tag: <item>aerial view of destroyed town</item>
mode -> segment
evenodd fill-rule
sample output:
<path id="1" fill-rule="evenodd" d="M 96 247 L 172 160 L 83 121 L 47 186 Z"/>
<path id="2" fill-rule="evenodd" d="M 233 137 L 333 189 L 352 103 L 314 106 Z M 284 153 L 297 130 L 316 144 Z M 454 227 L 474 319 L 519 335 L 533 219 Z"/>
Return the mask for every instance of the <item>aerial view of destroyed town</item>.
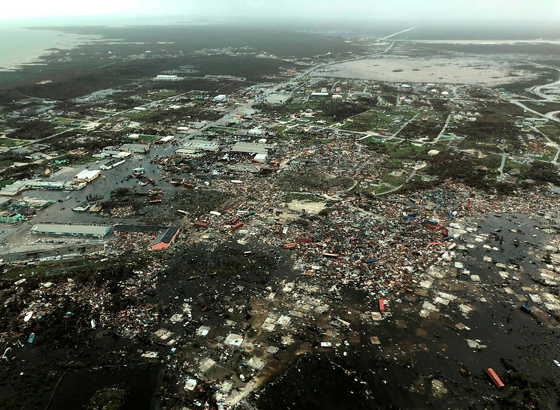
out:
<path id="1" fill-rule="evenodd" d="M 281 410 L 560 409 L 560 0 L 329 0 L 95 0 L 24 0 L 2 4 L 0 16 L 0 410 Z"/>

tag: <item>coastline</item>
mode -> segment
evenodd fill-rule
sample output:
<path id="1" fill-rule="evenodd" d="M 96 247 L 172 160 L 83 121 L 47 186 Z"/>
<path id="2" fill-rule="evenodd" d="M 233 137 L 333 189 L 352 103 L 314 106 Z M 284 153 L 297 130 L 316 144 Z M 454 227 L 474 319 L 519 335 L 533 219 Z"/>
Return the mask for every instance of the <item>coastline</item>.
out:
<path id="1" fill-rule="evenodd" d="M 70 50 L 94 40 L 99 40 L 102 36 L 92 35 L 87 35 L 68 33 L 56 28 L 50 29 L 42 29 L 19 27 L 8 27 L 0 27 L 0 40 L 5 39 L 9 39 L 9 41 L 0 41 L 0 72 L 14 72 L 19 70 L 22 66 L 29 65 L 38 65 L 42 64 L 41 58 L 52 54 L 53 49 L 64 50 Z"/>

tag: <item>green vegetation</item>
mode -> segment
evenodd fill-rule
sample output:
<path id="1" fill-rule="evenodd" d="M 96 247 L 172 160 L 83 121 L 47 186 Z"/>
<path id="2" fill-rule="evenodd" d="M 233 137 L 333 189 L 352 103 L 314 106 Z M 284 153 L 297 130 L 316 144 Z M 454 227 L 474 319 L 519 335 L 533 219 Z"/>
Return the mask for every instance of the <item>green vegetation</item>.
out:
<path id="1" fill-rule="evenodd" d="M 43 138 L 56 133 L 54 125 L 49 122 L 44 121 L 40 120 L 20 121 L 16 120 L 10 120 L 6 123 L 12 127 L 17 128 L 17 130 L 7 135 L 8 138 L 13 138 L 23 140 L 35 140 Z"/>
<path id="2" fill-rule="evenodd" d="M 0 189 L 5 187 L 6 186 L 13 184 L 16 181 L 12 179 L 7 179 L 5 180 L 0 180 Z"/>
<path id="3" fill-rule="evenodd" d="M 70 124 L 77 120 L 66 118 L 57 118 L 57 119 L 53 121 L 53 124 L 57 126 L 62 126 Z"/>
<path id="4" fill-rule="evenodd" d="M 153 124 L 165 122 L 171 122 L 175 124 L 178 118 L 186 118 L 190 117 L 191 120 L 196 121 L 203 121 L 205 120 L 214 121 L 222 117 L 224 115 L 219 112 L 197 107 L 195 108 L 185 108 L 173 110 L 160 111 L 162 110 L 152 111 L 131 112 L 123 115 L 128 118 L 146 123 L 151 123 Z"/>
<path id="5" fill-rule="evenodd" d="M 560 125 L 558 124 L 548 124 L 550 125 L 539 126 L 538 129 L 549 138 L 557 143 L 560 143 Z"/>
<path id="6" fill-rule="evenodd" d="M 525 179 L 531 179 L 539 183 L 552 183 L 560 187 L 560 176 L 559 172 L 558 167 L 550 163 L 543 162 L 539 161 L 534 161 L 529 168 L 522 173 L 522 177 Z"/>
<path id="7" fill-rule="evenodd" d="M 270 114 L 282 116 L 281 121 L 288 121 L 291 119 L 290 115 L 308 111 L 314 112 L 315 116 L 311 118 L 300 118 L 299 121 L 315 121 L 319 120 L 329 125 L 336 123 L 365 112 L 369 110 L 376 105 L 376 101 L 368 101 L 352 102 L 348 101 L 344 102 L 336 102 L 329 100 L 310 99 L 305 102 L 296 102 L 292 101 L 280 106 L 273 106 L 266 104 L 261 104 L 254 106 L 259 110 Z"/>
<path id="8" fill-rule="evenodd" d="M 148 110 L 143 111 L 139 111 L 133 110 L 135 111 L 128 112 L 122 115 L 125 117 L 132 119 L 142 119 L 150 117 L 152 114 L 152 112 Z"/>
<path id="9" fill-rule="evenodd" d="M 395 109 L 391 107 L 379 107 L 357 115 L 346 121 L 342 127 L 342 129 L 361 132 L 370 131 L 384 131 L 389 134 L 393 134 L 399 130 L 402 126 L 416 114 L 416 111 L 408 109 Z"/>
<path id="10" fill-rule="evenodd" d="M 214 133 L 222 132 L 231 133 L 231 134 L 235 133 L 236 130 L 232 128 L 224 127 L 213 127 L 208 129 L 208 132 L 216 132 Z"/>
<path id="11" fill-rule="evenodd" d="M 156 141 L 162 138 L 160 137 L 162 136 L 153 135 L 149 135 L 141 134 L 140 136 L 139 134 L 138 140 L 145 141 Z"/>
<path id="12" fill-rule="evenodd" d="M 525 170 L 529 168 L 529 165 L 519 163 L 514 161 L 509 158 L 508 159 L 504 167 L 504 172 L 507 173 L 511 173 L 512 170 L 516 170 L 521 173 Z"/>
<path id="13" fill-rule="evenodd" d="M 55 269 L 51 266 L 43 265 L 31 265 L 27 266 L 15 267 L 7 270 L 0 274 L 0 278 L 4 280 L 7 279 L 15 279 L 28 278 L 36 276 L 42 276 L 46 274 L 52 273 Z M 70 268 L 70 264 L 68 264 L 69 269 Z"/>
<path id="14" fill-rule="evenodd" d="M 395 170 L 387 169 L 382 172 L 380 178 L 381 176 L 382 183 L 385 184 L 389 185 L 393 187 L 397 187 L 403 184 L 406 180 L 408 174 L 406 170 L 400 176 L 392 175 L 392 173 L 396 171 Z M 389 189 L 384 189 L 387 190 Z"/>
<path id="15" fill-rule="evenodd" d="M 399 143 L 395 144 L 390 142 L 380 142 L 374 138 L 371 138 L 364 141 L 365 144 L 372 149 L 388 156 L 394 159 L 427 160 L 429 157 L 427 153 L 431 150 L 439 148 L 430 145 L 417 146 L 407 143 Z"/>
<path id="16" fill-rule="evenodd" d="M 514 153 L 519 152 L 522 146 L 521 141 L 518 137 L 520 131 L 514 124 L 518 118 L 524 115 L 523 110 L 516 105 L 504 103 L 486 103 L 485 107 L 480 107 L 479 111 L 482 115 L 478 118 L 476 122 L 465 122 L 457 125 L 454 129 L 455 133 L 468 136 L 464 140 L 459 143 L 459 148 L 466 149 L 490 149 L 494 151 L 501 147 L 507 152 Z"/>
<path id="17" fill-rule="evenodd" d="M 17 139 L 4 138 L 0 138 L 0 146 L 3 147 L 9 147 L 9 148 L 21 145 L 28 141 L 25 141 Z"/>
<path id="18" fill-rule="evenodd" d="M 87 155 L 86 156 L 78 157 L 73 161 L 69 158 L 71 165 L 83 165 L 91 163 L 97 161 L 99 161 L 99 158 Z"/>
<path id="19" fill-rule="evenodd" d="M 441 181 L 448 179 L 459 181 L 475 188 L 490 190 L 495 184 L 495 179 L 490 177 L 495 173 L 498 166 L 496 156 L 490 156 L 480 159 L 463 154 L 450 152 L 449 151 L 435 156 L 431 159 L 427 172 L 429 175 L 436 176 Z"/>
<path id="20" fill-rule="evenodd" d="M 542 114 L 545 114 L 549 112 L 556 111 L 560 111 L 560 101 L 559 103 L 555 103 L 551 102 L 543 103 L 538 104 L 529 102 L 524 102 L 523 104 L 525 105 L 529 108 Z"/>
<path id="21" fill-rule="evenodd" d="M 159 91 L 153 95 L 157 101 L 158 100 L 168 98 L 174 96 L 178 94 L 177 91 L 173 90 L 161 90 Z"/>

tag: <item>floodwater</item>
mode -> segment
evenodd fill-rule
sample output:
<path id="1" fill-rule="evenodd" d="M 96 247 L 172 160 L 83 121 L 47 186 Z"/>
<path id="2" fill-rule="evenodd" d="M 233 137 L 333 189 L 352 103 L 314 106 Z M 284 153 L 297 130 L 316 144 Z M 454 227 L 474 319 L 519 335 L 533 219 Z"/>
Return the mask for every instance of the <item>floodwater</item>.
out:
<path id="1" fill-rule="evenodd" d="M 487 246 L 499 248 L 491 251 L 480 244 L 476 249 L 467 249 L 459 259 L 471 273 L 463 274 L 459 271 L 436 280 L 430 290 L 419 287 L 413 293 L 402 295 L 400 300 L 390 302 L 391 315 L 373 329 L 369 326 L 354 323 L 346 343 L 337 348 L 334 355 L 324 352 L 304 356 L 266 387 L 256 400 L 259 410 L 280 408 L 293 409 L 329 409 L 350 408 L 373 409 L 448 409 L 451 402 L 454 408 L 479 408 L 485 397 L 496 396 L 494 403 L 504 400 L 522 401 L 536 394 L 543 405 L 556 403 L 557 384 L 553 381 L 560 377 L 560 370 L 551 360 L 560 357 L 560 349 L 556 341 L 558 324 L 552 319 L 524 314 L 519 308 L 524 302 L 523 292 L 533 288 L 535 275 L 542 264 L 534 259 L 537 246 L 551 239 L 539 229 L 539 224 L 523 215 L 498 216 L 488 215 L 479 222 L 479 233 L 489 233 Z M 437 290 L 457 297 L 455 301 L 423 318 L 417 313 L 424 301 L 432 301 Z M 366 297 L 344 291 L 341 312 L 334 312 L 333 316 L 346 310 L 361 309 L 375 303 Z M 506 389 L 500 393 L 487 379 L 483 370 L 490 367 L 506 381 Z M 504 281 L 498 274 L 497 262 L 518 268 L 509 274 L 516 279 Z M 467 315 L 462 314 L 457 307 L 461 303 L 474 309 Z M 469 347 L 467 339 L 478 341 L 480 349 Z M 474 234 L 467 234 L 465 243 L 476 243 Z M 381 345 L 372 345 L 369 340 L 372 335 L 378 337 Z M 478 275 L 481 282 L 474 282 L 470 275 Z M 524 377 L 531 381 L 531 385 L 520 382 Z M 468 328 L 458 330 L 457 323 L 461 323 Z M 512 386 L 524 391 L 525 399 Z M 494 260 L 490 263 L 483 260 L 490 255 Z M 507 293 L 505 288 L 514 290 L 513 296 Z M 514 376 L 508 379 L 508 369 Z"/>
<path id="2" fill-rule="evenodd" d="M 388 312 L 381 321 L 364 320 L 364 312 L 376 311 L 377 300 L 360 291 L 342 288 L 336 297 L 329 296 L 330 311 L 315 326 L 307 325 L 308 334 L 321 336 L 339 317 L 350 324 L 329 337 L 334 347 L 325 349 L 298 336 L 301 345 L 280 352 L 280 359 L 272 360 L 265 370 L 278 373 L 263 389 L 247 399 L 260 410 L 277 409 L 448 409 L 451 402 L 455 408 L 481 408 L 483 397 L 521 401 L 536 394 L 543 406 L 555 403 L 560 371 L 551 361 L 560 357 L 560 346 L 556 343 L 558 324 L 546 314 L 527 315 L 519 310 L 528 293 L 538 293 L 534 279 L 544 263 L 538 255 L 541 244 L 550 242 L 552 235 L 542 231 L 544 224 L 522 215 L 487 215 L 468 225 L 478 230 L 464 235 L 455 242 L 465 250 L 458 250 L 458 258 L 468 271 L 436 265 L 425 276 L 433 282 L 428 286 L 419 285 L 409 293 L 391 296 L 387 300 Z M 242 309 L 242 313 L 232 314 L 232 319 L 245 315 L 245 322 L 256 322 L 249 317 L 268 314 L 250 308 L 251 298 L 268 295 L 268 287 L 279 281 L 307 281 L 291 268 L 293 261 L 287 252 L 264 248 L 257 243 L 243 245 L 232 240 L 221 244 L 200 243 L 169 260 L 170 269 L 159 278 L 157 287 L 147 300 L 177 311 L 185 301 L 191 304 L 193 321 L 188 330 L 180 323 L 165 326 L 178 335 L 190 333 L 201 324 L 212 328 L 209 338 L 229 332 L 224 322 L 233 310 Z M 170 354 L 169 346 L 140 343 L 100 334 L 86 347 L 59 349 L 41 358 L 39 347 L 34 345 L 21 350 L 26 366 L 37 366 L 45 358 L 68 363 L 69 370 L 56 389 L 50 408 L 82 408 L 99 389 L 117 386 L 128 391 L 123 409 L 151 409 L 164 367 L 147 364 L 139 355 L 147 350 L 158 351 L 161 357 Z M 484 370 L 490 367 L 507 383 L 505 391 L 498 391 L 486 378 Z M 40 408 L 44 408 L 57 379 L 47 382 Z M 451 296 L 449 305 L 435 303 L 439 291 Z M 438 306 L 436 310 L 422 315 L 422 306 L 426 301 Z M 201 354 L 196 346 L 180 354 Z M 476 340 L 481 348 L 470 348 L 467 339 Z M 502 279 L 498 271 L 508 271 L 509 279 Z M 471 310 L 467 315 L 461 312 L 460 306 L 468 306 Z M 252 250 L 251 256 L 243 256 L 245 250 Z M 504 263 L 508 268 L 498 268 L 496 263 Z M 84 368 L 76 367 L 79 362 L 87 363 Z M 508 370 L 515 374 L 517 378 L 506 375 Z M 521 385 L 517 394 L 512 385 Z M 24 362 L 14 364 L 24 370 Z M 323 285 L 319 292 L 329 294 Z M 483 234 L 487 234 L 484 241 L 477 241 Z M 523 385 L 524 377 L 532 383 Z M 20 373 L 15 367 L 11 374 Z"/>
<path id="3" fill-rule="evenodd" d="M 139 364 L 120 367 L 109 366 L 98 370 L 86 369 L 73 372 L 62 379 L 49 409 L 82 409 L 90 404 L 90 399 L 96 391 L 107 388 L 121 387 L 126 393 L 122 406 L 117 407 L 121 410 L 149 410 L 154 408 L 153 403 L 160 373 L 161 366 L 146 364 Z"/>
<path id="4" fill-rule="evenodd" d="M 488 60 L 477 58 L 456 57 L 450 58 L 438 58 L 380 57 L 382 58 L 367 59 L 332 65 L 328 72 L 315 72 L 315 76 L 326 77 L 355 78 L 360 79 L 389 82 L 434 83 L 463 84 L 475 84 L 496 85 L 519 81 L 523 78 L 530 78 L 531 74 L 522 70 L 515 70 L 509 62 L 496 60 L 490 63 Z"/>

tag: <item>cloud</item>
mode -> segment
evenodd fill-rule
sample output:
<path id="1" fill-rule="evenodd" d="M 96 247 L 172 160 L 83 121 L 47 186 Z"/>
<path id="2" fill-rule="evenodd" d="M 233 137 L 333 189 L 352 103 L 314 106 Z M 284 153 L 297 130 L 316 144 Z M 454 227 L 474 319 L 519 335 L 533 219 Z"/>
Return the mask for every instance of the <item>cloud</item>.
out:
<path id="1" fill-rule="evenodd" d="M 477 20 L 560 20 L 560 0 L 539 0 L 531 2 L 527 0 L 284 0 L 280 1 L 268 0 L 118 0 L 97 0 L 89 1 L 67 0 L 22 0 L 6 2 L 2 6 L 2 17 L 7 18 L 58 16 L 158 16 L 167 15 L 180 17 L 207 18 L 237 18 L 241 17 L 299 19 L 350 19 L 375 21 L 381 19 Z"/>

